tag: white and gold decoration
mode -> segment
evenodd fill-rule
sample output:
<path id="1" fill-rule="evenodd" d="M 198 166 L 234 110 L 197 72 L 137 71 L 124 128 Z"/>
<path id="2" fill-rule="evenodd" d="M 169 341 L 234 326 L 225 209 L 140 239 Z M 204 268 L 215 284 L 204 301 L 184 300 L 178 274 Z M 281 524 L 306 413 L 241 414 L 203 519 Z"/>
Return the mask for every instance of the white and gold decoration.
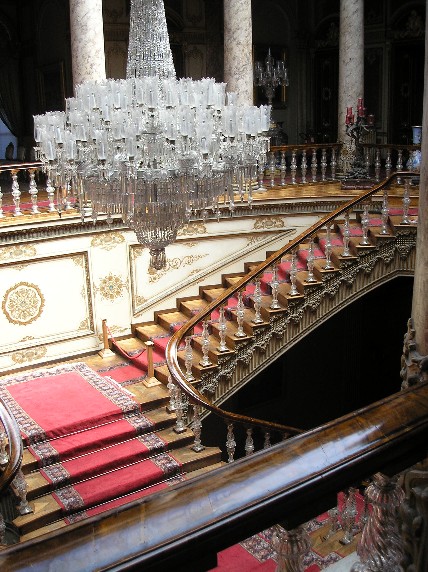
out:
<path id="1" fill-rule="evenodd" d="M 39 318 L 42 313 L 45 303 L 45 299 L 39 287 L 34 284 L 26 282 L 19 282 L 8 289 L 5 294 L 2 301 L 2 309 L 6 318 L 11 324 L 24 325 L 30 324 Z"/>

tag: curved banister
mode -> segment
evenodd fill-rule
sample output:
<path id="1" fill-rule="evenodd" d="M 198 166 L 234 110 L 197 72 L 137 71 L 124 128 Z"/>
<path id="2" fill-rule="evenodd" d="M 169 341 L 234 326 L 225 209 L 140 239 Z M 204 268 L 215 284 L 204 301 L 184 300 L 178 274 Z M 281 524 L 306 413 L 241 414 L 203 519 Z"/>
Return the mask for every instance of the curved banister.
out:
<path id="1" fill-rule="evenodd" d="M 342 147 L 342 143 L 306 143 L 302 144 L 288 144 L 276 146 L 270 146 L 270 152 L 285 151 L 291 151 L 295 150 L 296 151 L 311 150 L 315 149 L 316 150 L 320 150 L 329 148 L 330 149 L 334 149 L 338 150 Z"/>
<path id="2" fill-rule="evenodd" d="M 212 312 L 254 279 L 268 269 L 285 255 L 292 252 L 302 243 L 308 240 L 318 230 L 359 203 L 387 187 L 394 179 L 401 178 L 414 177 L 419 174 L 406 171 L 399 171 L 392 174 L 384 180 L 324 217 L 270 256 L 227 289 L 224 293 L 196 314 L 173 335 L 166 348 L 166 360 L 170 374 L 175 381 L 192 402 L 202 406 L 211 412 L 231 423 L 238 422 L 244 425 L 251 425 L 296 434 L 300 432 L 298 429 L 268 422 L 226 411 L 214 405 L 189 382 L 182 373 L 177 357 L 178 349 L 183 340 L 199 322 L 210 316 Z"/>
<path id="3" fill-rule="evenodd" d="M 0 399 L 0 420 L 4 427 L 6 435 L 8 440 L 9 448 L 8 454 L 9 458 L 7 463 L 2 471 L 0 471 L 0 495 L 7 488 L 14 478 L 21 464 L 23 453 L 23 446 L 20 431 L 16 421 L 7 405 Z"/>

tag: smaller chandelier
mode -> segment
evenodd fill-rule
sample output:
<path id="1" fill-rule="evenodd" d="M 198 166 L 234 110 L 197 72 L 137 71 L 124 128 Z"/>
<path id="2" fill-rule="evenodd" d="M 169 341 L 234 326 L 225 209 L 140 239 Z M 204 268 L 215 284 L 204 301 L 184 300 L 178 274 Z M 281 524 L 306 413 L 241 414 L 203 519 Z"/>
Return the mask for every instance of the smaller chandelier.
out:
<path id="1" fill-rule="evenodd" d="M 270 47 L 264 63 L 264 64 L 260 61 L 256 61 L 254 68 L 254 84 L 259 87 L 263 87 L 266 96 L 268 100 L 268 104 L 272 106 L 272 101 L 275 91 L 278 86 L 289 86 L 288 71 L 284 60 L 279 60 L 275 61 L 271 54 Z"/>

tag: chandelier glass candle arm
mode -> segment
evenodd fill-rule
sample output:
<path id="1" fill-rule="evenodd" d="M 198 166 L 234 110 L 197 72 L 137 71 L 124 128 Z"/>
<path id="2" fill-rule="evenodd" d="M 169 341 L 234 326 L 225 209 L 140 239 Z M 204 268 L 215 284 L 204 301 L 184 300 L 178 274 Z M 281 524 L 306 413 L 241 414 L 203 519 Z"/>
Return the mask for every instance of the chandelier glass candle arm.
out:
<path id="1" fill-rule="evenodd" d="M 271 54 L 271 51 L 269 47 L 268 53 L 265 59 L 264 67 L 262 61 L 257 61 L 254 66 L 254 84 L 259 87 L 263 87 L 269 104 L 272 105 L 272 101 L 275 91 L 278 86 L 289 86 L 288 70 L 284 60 L 279 60 L 275 61 Z"/>
<path id="2" fill-rule="evenodd" d="M 219 209 L 219 201 L 228 201 L 232 208 L 236 190 L 243 197 L 246 192 L 251 193 L 251 181 L 256 179 L 258 161 L 265 162 L 269 144 L 266 134 L 270 124 L 270 106 L 238 106 L 235 94 L 226 92 L 226 85 L 209 78 L 198 80 L 176 79 L 167 32 L 164 7 L 162 0 L 133 0 L 131 4 L 130 37 L 126 80 L 89 81 L 75 87 L 75 97 L 66 100 L 66 112 L 51 112 L 34 117 L 37 150 L 48 174 L 59 185 L 65 185 L 71 180 L 91 202 L 93 219 L 103 212 L 110 221 L 113 215 L 120 214 L 135 232 L 139 242 L 150 249 L 152 267 L 159 269 L 166 265 L 165 247 L 175 241 L 179 228 L 199 213 Z"/>

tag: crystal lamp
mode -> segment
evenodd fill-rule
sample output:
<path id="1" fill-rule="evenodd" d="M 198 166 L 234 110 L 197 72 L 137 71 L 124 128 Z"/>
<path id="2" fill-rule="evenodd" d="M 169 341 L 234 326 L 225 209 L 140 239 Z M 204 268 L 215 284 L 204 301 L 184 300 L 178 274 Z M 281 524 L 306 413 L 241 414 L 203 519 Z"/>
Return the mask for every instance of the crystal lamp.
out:
<path id="1" fill-rule="evenodd" d="M 219 215 L 222 204 L 233 211 L 236 197 L 251 200 L 252 182 L 256 180 L 257 165 L 265 162 L 269 144 L 266 134 L 270 124 L 270 106 L 238 105 L 236 94 L 227 92 L 226 85 L 209 78 L 198 80 L 176 78 L 167 30 L 163 0 L 132 0 L 130 16 L 130 33 L 126 80 L 87 81 L 75 87 L 75 97 L 66 100 L 66 112 L 51 112 L 34 117 L 36 149 L 48 175 L 57 186 L 69 185 L 79 193 L 81 202 L 90 200 L 94 220 L 102 213 L 110 221 L 114 215 L 121 214 L 127 224 L 135 230 L 138 241 L 150 250 L 150 266 L 159 269 L 166 265 L 165 247 L 175 241 L 179 228 L 193 217 L 206 215 L 210 209 Z"/>

